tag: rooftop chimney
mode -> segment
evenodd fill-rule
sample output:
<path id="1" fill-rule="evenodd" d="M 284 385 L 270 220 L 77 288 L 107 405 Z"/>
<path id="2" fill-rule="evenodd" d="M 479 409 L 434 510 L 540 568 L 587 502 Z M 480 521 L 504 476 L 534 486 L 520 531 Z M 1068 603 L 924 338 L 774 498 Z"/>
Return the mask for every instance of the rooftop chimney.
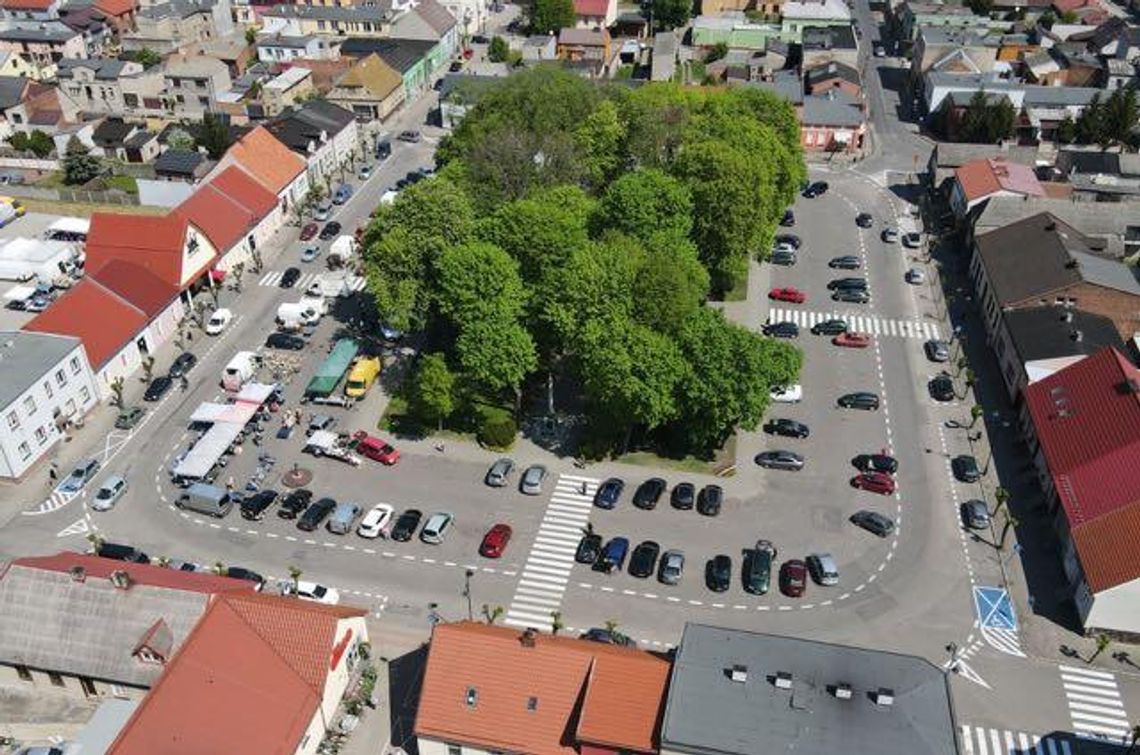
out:
<path id="1" fill-rule="evenodd" d="M 526 628 L 520 637 L 520 642 L 523 647 L 532 648 L 536 646 L 536 637 L 537 633 L 534 628 Z"/>
<path id="2" fill-rule="evenodd" d="M 79 583 L 85 582 L 86 573 L 84 566 L 76 565 L 69 568 L 68 572 L 72 580 Z"/>
<path id="3" fill-rule="evenodd" d="M 730 677 L 733 682 L 742 683 L 746 682 L 748 677 L 747 670 L 747 666 L 737 664 L 732 666 L 731 670 Z"/>
<path id="4" fill-rule="evenodd" d="M 1079 343 L 1083 341 L 1083 332 L 1080 330 L 1074 330 L 1070 336 L 1073 341 Z"/>
<path id="5" fill-rule="evenodd" d="M 879 705 L 884 707 L 893 705 L 894 699 L 894 693 L 893 689 L 880 687 L 876 693 L 875 702 Z"/>
<path id="6" fill-rule="evenodd" d="M 115 570 L 110 575 L 110 581 L 115 587 L 122 590 L 126 590 L 130 588 L 132 581 L 128 572 L 124 570 Z"/>
<path id="7" fill-rule="evenodd" d="M 774 682 L 775 687 L 782 689 L 792 689 L 792 673 L 781 671 L 776 673 Z"/>
<path id="8" fill-rule="evenodd" d="M 834 694 L 837 699 L 847 700 L 852 698 L 852 689 L 849 683 L 844 682 L 840 682 L 835 685 Z"/>
<path id="9" fill-rule="evenodd" d="M 1067 323 L 1072 322 L 1073 317 L 1073 313 L 1067 309 L 1062 315 L 1062 321 Z"/>

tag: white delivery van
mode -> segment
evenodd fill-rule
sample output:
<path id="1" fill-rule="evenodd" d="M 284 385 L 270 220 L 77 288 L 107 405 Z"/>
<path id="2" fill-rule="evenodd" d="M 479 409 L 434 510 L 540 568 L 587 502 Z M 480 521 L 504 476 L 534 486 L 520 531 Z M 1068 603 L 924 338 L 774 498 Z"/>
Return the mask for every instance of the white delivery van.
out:
<path id="1" fill-rule="evenodd" d="M 319 322 L 321 316 L 327 312 L 327 307 L 322 300 L 304 298 L 298 302 L 290 302 L 279 305 L 276 318 L 277 324 L 284 330 L 297 330 L 308 325 L 314 325 Z"/>
<path id="2" fill-rule="evenodd" d="M 329 264 L 345 266 L 350 263 L 355 256 L 356 250 L 356 242 L 352 235 L 341 235 L 333 241 L 329 248 L 328 257 Z"/>
<path id="3" fill-rule="evenodd" d="M 236 354 L 224 368 L 222 378 L 222 385 L 225 390 L 233 392 L 240 390 L 243 385 L 254 376 L 260 359 L 255 352 L 247 351 L 241 351 Z"/>

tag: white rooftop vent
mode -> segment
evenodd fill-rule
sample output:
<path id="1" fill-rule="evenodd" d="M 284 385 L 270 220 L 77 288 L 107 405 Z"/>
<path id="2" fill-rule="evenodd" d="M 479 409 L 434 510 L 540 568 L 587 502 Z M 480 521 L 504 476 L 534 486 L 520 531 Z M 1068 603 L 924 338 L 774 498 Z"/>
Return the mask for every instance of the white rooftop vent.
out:
<path id="1" fill-rule="evenodd" d="M 740 683 L 746 682 L 748 677 L 747 666 L 743 665 L 732 665 L 730 677 L 733 682 Z"/>
<path id="2" fill-rule="evenodd" d="M 781 671 L 776 673 L 774 683 L 777 688 L 782 689 L 792 689 L 792 673 Z"/>
<path id="3" fill-rule="evenodd" d="M 466 689 L 465 700 L 467 707 L 471 708 L 475 708 L 477 704 L 477 691 L 475 687 L 470 686 Z"/>
<path id="4" fill-rule="evenodd" d="M 847 683 L 841 682 L 836 684 L 834 691 L 835 697 L 838 699 L 848 700 L 852 698 L 852 687 Z"/>
<path id="5" fill-rule="evenodd" d="M 881 706 L 889 706 L 893 705 L 894 699 L 894 693 L 893 689 L 887 688 L 879 688 L 876 694 L 876 703 Z"/>

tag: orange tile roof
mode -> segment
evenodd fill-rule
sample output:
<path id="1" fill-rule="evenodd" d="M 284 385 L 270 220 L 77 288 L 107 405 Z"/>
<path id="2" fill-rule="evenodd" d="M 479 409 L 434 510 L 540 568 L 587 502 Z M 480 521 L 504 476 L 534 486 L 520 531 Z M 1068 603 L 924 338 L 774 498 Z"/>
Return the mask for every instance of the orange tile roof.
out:
<path id="1" fill-rule="evenodd" d="M 1003 190 L 1024 195 L 1041 196 L 1045 194 L 1031 167 L 1008 161 L 1002 158 L 981 158 L 966 163 L 955 169 L 955 175 L 965 195 L 967 202 L 972 202 Z"/>
<path id="2" fill-rule="evenodd" d="M 112 259 L 96 269 L 87 268 L 88 278 L 93 279 L 101 285 L 117 294 L 152 318 L 166 308 L 179 293 L 179 289 L 159 278 L 147 269 L 127 260 Z"/>
<path id="3" fill-rule="evenodd" d="M 230 166 L 208 182 L 238 204 L 254 215 L 259 221 L 268 215 L 277 207 L 279 200 L 275 193 L 270 191 L 243 169 L 237 166 Z"/>
<path id="4" fill-rule="evenodd" d="M 96 371 L 138 335 L 150 320 L 147 314 L 94 280 L 84 279 L 61 297 L 56 303 L 24 325 L 22 330 L 73 336 L 82 340 L 89 362 Z"/>
<path id="5" fill-rule="evenodd" d="M 603 743 L 618 749 L 654 752 L 669 670 L 668 662 L 649 653 L 571 638 L 537 634 L 534 647 L 524 647 L 519 630 L 467 622 L 437 625 L 434 629 L 415 724 L 416 736 L 472 745 L 482 749 L 529 753 L 533 755 L 569 755 L 576 752 L 575 734 L 584 741 Z M 474 692 L 475 704 L 467 705 L 469 690 Z"/>
<path id="6" fill-rule="evenodd" d="M 138 6 L 137 0 L 95 0 L 94 7 L 109 16 L 115 17 L 127 14 L 136 10 Z"/>
<path id="7" fill-rule="evenodd" d="M 304 159 L 292 152 L 268 132 L 264 127 L 258 126 L 233 144 L 226 153 L 231 158 L 264 186 L 277 196 L 307 167 Z"/>
<path id="8" fill-rule="evenodd" d="M 88 267 L 95 270 L 113 259 L 128 260 L 145 268 L 167 283 L 181 289 L 183 251 L 187 230 L 187 220 L 175 213 L 160 216 L 102 213 L 94 213 L 92 217 L 85 249 Z"/>
<path id="9" fill-rule="evenodd" d="M 89 578 L 108 578 L 115 571 L 126 571 L 136 584 L 201 593 L 240 592 L 252 592 L 254 585 L 251 581 L 219 576 L 212 573 L 183 571 L 147 564 L 137 564 L 86 554 L 65 551 L 49 556 L 30 557 L 13 560 L 13 565 L 55 572 L 67 572 L 76 566 L 82 567 Z"/>
<path id="10" fill-rule="evenodd" d="M 53 0 L 0 0 L 0 7 L 12 10 L 47 10 L 52 4 Z"/>
<path id="11" fill-rule="evenodd" d="M 203 185 L 173 211 L 192 223 L 202 231 L 218 251 L 223 255 L 239 242 L 256 223 L 251 213 L 214 187 L 210 182 Z"/>
<path id="12" fill-rule="evenodd" d="M 1107 515 L 1076 527 L 1071 533 L 1085 579 L 1090 589 L 1095 594 L 1140 579 L 1140 558 L 1136 557 L 1136 545 L 1140 540 L 1140 502 L 1134 502 Z"/>
<path id="13" fill-rule="evenodd" d="M 254 594 L 219 594 L 113 743 L 110 755 L 201 755 L 205 753 L 294 753 L 319 707 L 335 646 L 345 638 L 337 633 L 339 619 L 366 615 L 366 611 L 342 606 L 328 606 L 277 596 Z"/>

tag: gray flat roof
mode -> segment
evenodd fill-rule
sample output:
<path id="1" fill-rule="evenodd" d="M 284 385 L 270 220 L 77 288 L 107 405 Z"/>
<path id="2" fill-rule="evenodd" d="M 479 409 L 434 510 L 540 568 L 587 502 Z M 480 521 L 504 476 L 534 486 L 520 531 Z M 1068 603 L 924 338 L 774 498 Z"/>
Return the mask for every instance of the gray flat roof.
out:
<path id="1" fill-rule="evenodd" d="M 838 752 L 880 755 L 958 755 L 952 706 L 947 679 L 941 670 L 919 657 L 690 623 L 685 628 L 673 669 L 661 736 L 661 750 L 706 755 L 742 755 L 792 753 L 799 755 L 833 755 Z M 791 673 L 791 689 L 777 688 L 773 681 L 779 672 Z M 836 684 L 850 685 L 851 699 L 841 699 L 834 694 Z M 894 691 L 890 706 L 877 702 L 880 688 Z M 744 667 L 745 681 L 733 681 L 733 667 Z"/>
<path id="2" fill-rule="evenodd" d="M 29 388 L 43 378 L 46 373 L 79 345 L 81 341 L 76 337 L 17 331 L 0 331 L 0 409 L 6 408 Z"/>

